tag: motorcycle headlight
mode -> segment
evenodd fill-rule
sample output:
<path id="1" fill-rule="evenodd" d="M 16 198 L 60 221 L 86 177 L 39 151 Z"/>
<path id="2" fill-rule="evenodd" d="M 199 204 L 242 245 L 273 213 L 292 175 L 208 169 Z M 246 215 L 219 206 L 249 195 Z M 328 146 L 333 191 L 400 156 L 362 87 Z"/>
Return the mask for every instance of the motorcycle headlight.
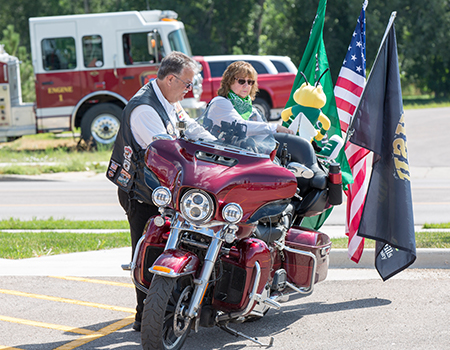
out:
<path id="1" fill-rule="evenodd" d="M 186 192 L 181 199 L 180 206 L 181 212 L 185 218 L 193 222 L 198 224 L 205 223 L 210 220 L 213 214 L 214 210 L 214 204 L 212 198 L 205 192 L 197 189 L 193 189 Z"/>
<path id="2" fill-rule="evenodd" d="M 172 195 L 169 189 L 165 187 L 160 186 L 155 189 L 152 194 L 152 200 L 155 205 L 159 207 L 166 206 L 171 202 Z"/>
<path id="3" fill-rule="evenodd" d="M 243 215 L 243 211 L 239 204 L 235 203 L 230 203 L 226 205 L 225 206 L 222 211 L 222 216 L 227 222 L 232 223 L 232 224 L 237 223 L 242 219 Z"/>

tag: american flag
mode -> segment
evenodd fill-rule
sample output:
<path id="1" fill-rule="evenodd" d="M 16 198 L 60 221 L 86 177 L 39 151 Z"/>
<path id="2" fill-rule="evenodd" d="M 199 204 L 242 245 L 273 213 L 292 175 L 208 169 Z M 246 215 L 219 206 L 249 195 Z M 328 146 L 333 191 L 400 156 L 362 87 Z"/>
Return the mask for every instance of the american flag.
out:
<path id="1" fill-rule="evenodd" d="M 352 117 L 357 107 L 363 91 L 366 82 L 365 17 L 365 11 L 368 2 L 365 1 L 362 8 L 353 36 L 337 80 L 334 91 L 342 131 L 347 132 Z M 346 192 L 347 198 L 347 205 L 345 233 L 349 237 L 348 248 L 348 255 L 350 259 L 358 263 L 361 257 L 364 246 L 364 238 L 357 236 L 358 230 L 363 209 L 367 190 L 366 172 L 366 159 L 369 151 L 347 141 L 345 151 L 352 173 L 354 179 L 354 183 L 349 185 Z"/>

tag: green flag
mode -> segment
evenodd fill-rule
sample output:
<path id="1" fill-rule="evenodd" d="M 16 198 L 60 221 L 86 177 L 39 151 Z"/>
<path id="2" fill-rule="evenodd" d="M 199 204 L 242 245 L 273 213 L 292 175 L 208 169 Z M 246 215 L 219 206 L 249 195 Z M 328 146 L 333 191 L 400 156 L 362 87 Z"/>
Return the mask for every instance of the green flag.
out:
<path id="1" fill-rule="evenodd" d="M 290 97 L 285 108 L 288 108 L 297 105 L 293 97 L 294 93 L 305 81 L 301 73 L 305 75 L 310 84 L 314 84 L 329 67 L 327 56 L 323 39 L 323 31 L 326 7 L 327 0 L 320 0 L 316 16 L 313 23 L 308 42 L 298 69 L 298 73 L 294 82 Z M 334 93 L 334 89 L 330 71 L 329 70 L 319 79 L 326 97 L 326 105 L 321 109 L 331 122 L 331 126 L 327 133 L 329 139 L 334 134 L 342 137 Z M 344 186 L 353 183 L 353 179 L 343 146 L 335 160 L 341 165 L 342 177 Z M 308 227 L 316 229 L 320 228 L 331 212 L 331 208 L 320 215 L 312 217 L 308 217 L 303 220 L 302 225 Z M 283 126 L 288 126 L 291 121 L 283 122 Z"/>

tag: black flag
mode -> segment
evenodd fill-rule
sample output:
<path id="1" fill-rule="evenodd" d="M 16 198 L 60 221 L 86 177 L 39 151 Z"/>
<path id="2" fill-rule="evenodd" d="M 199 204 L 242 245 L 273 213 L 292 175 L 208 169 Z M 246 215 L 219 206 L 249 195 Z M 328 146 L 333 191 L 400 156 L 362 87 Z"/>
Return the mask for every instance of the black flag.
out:
<path id="1" fill-rule="evenodd" d="M 358 235 L 370 239 L 376 240 L 375 265 L 377 270 L 384 281 L 410 266 L 416 260 L 416 250 L 409 167 L 399 71 L 395 30 L 392 24 L 379 51 L 368 80 L 352 124 L 353 133 L 349 141 L 374 152 L 372 172 L 360 225 Z"/>

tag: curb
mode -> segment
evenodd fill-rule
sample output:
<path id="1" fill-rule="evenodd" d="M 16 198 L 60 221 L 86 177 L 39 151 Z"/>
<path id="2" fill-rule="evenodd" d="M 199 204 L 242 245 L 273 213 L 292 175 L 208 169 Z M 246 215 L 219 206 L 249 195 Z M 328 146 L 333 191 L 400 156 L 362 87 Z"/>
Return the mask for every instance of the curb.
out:
<path id="1" fill-rule="evenodd" d="M 420 248 L 416 250 L 417 256 L 416 261 L 408 268 L 438 269 L 450 269 L 450 249 L 440 248 Z M 347 249 L 331 249 L 330 254 L 330 262 L 329 267 L 330 269 L 337 268 L 375 268 L 375 248 L 364 249 L 364 251 L 358 264 L 352 261 L 348 257 L 348 253 Z"/>

